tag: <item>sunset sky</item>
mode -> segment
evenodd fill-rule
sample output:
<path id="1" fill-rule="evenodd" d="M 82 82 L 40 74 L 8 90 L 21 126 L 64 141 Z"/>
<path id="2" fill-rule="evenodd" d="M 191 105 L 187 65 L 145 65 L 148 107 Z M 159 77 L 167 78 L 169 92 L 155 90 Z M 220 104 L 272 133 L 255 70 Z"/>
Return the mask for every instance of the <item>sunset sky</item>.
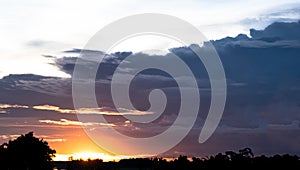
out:
<path id="1" fill-rule="evenodd" d="M 235 150 L 245 147 L 251 147 L 256 154 L 266 154 L 287 153 L 300 155 L 300 42 L 300 0 L 287 0 L 283 1 L 269 0 L 264 1 L 252 0 L 246 2 L 235 0 L 198 1 L 194 0 L 178 1 L 138 1 L 134 0 L 124 1 L 119 0 L 105 1 L 68 1 L 46 0 L 13 1 L 3 0 L 0 7 L 0 132 L 0 144 L 32 130 L 37 137 L 45 139 L 57 152 L 57 160 L 67 160 L 71 155 L 75 158 L 99 158 L 106 160 L 126 158 L 121 155 L 115 155 L 99 147 L 87 136 L 82 127 L 92 128 L 113 128 L 124 134 L 140 138 L 157 134 L 162 132 L 172 125 L 177 116 L 179 94 L 176 84 L 167 74 L 153 70 L 139 74 L 132 86 L 131 99 L 138 110 L 130 110 L 123 108 L 122 112 L 117 112 L 113 105 L 109 87 L 113 69 L 125 58 L 130 55 L 152 55 L 138 52 L 142 49 L 149 48 L 167 49 L 189 64 L 196 77 L 201 95 L 201 105 L 198 118 L 193 128 L 186 138 L 175 147 L 162 155 L 166 157 L 172 157 L 180 155 L 203 156 L 229 150 Z M 214 135 L 202 145 L 197 141 L 210 104 L 210 86 L 207 74 L 203 65 L 195 62 L 195 56 L 188 47 L 180 47 L 179 43 L 167 42 L 157 37 L 144 37 L 131 40 L 114 48 L 96 78 L 96 89 L 97 99 L 102 102 L 98 108 L 83 108 L 77 112 L 74 108 L 72 97 L 72 75 L 76 61 L 88 40 L 102 27 L 123 17 L 141 13 L 159 13 L 173 15 L 194 25 L 212 42 L 222 61 L 227 80 L 227 98 L 225 110 L 221 122 Z M 164 89 L 168 96 L 168 103 L 162 117 L 156 121 L 143 125 L 134 123 L 125 118 L 127 114 L 138 116 L 152 114 L 143 110 L 149 106 L 148 91 L 158 87 Z M 91 117 L 86 123 L 78 120 L 77 114 L 85 114 L 90 113 L 105 115 L 107 123 L 94 121 Z M 156 57 L 165 57 L 166 62 L 173 60 L 168 54 L 157 54 Z M 117 138 L 111 145 L 120 145 Z M 90 51 L 91 55 L 96 55 L 97 51 Z M 145 154 L 132 156 L 149 156 Z"/>

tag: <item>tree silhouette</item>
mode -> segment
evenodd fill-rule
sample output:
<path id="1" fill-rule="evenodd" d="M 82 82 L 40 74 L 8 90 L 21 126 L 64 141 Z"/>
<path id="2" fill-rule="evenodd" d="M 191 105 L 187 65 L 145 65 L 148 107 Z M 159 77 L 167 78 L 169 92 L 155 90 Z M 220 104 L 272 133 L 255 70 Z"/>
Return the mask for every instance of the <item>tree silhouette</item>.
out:
<path id="1" fill-rule="evenodd" d="M 255 157 L 254 156 L 254 155 L 251 149 L 249 148 L 246 148 L 239 150 L 239 154 L 244 157 L 251 158 Z"/>
<path id="2" fill-rule="evenodd" d="M 56 151 L 49 147 L 47 142 L 42 139 L 39 139 L 33 136 L 33 132 L 29 133 L 21 136 L 14 140 L 11 140 L 7 143 L 2 144 L 0 147 L 0 159 L 1 169 L 8 170 L 42 170 L 40 169 L 47 170 L 51 170 L 52 166 L 51 161 Z"/>
<path id="3" fill-rule="evenodd" d="M 286 155 L 277 155 L 269 157 L 263 156 L 265 155 L 255 157 L 250 148 L 245 148 L 236 152 L 232 151 L 228 151 L 224 153 L 218 153 L 218 154 L 203 158 L 198 158 L 194 157 L 190 159 L 186 156 L 181 155 L 177 158 L 172 160 L 167 161 L 166 159 L 160 158 L 139 158 L 123 159 L 118 162 L 104 162 L 101 160 L 90 160 L 86 161 L 80 160 L 74 160 L 67 162 L 60 162 L 62 163 L 55 166 L 59 169 L 76 170 L 212 170 L 216 169 L 229 170 L 254 169 L 300 169 L 300 160 L 298 156 L 294 155 L 295 156 L 284 154 Z"/>

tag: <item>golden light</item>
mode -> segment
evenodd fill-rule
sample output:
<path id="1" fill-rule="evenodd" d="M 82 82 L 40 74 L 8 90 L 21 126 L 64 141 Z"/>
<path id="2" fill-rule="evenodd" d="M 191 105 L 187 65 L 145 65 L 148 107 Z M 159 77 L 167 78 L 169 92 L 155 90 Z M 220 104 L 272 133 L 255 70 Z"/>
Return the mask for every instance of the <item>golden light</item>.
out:
<path id="1" fill-rule="evenodd" d="M 62 161 L 79 160 L 86 160 L 84 161 L 91 159 L 89 160 L 101 159 L 106 162 L 111 161 L 118 161 L 122 159 L 128 158 L 130 157 L 122 156 L 115 156 L 103 153 L 94 152 L 90 152 L 88 151 L 86 152 L 79 152 L 72 154 L 56 154 L 56 158 L 55 156 L 54 161 Z"/>
<path id="2" fill-rule="evenodd" d="M 62 113 L 70 113 L 75 114 L 76 112 L 75 110 L 67 109 L 63 109 L 57 106 L 54 106 L 46 104 L 47 105 L 41 105 L 33 106 L 32 108 L 37 110 L 41 110 L 54 111 Z"/>

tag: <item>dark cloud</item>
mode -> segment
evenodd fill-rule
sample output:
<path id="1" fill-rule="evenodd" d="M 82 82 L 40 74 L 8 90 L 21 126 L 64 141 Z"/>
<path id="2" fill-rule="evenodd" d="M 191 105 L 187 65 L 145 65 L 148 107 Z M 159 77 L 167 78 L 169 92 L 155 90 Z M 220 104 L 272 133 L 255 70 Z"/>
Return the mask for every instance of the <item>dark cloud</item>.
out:
<path id="1" fill-rule="evenodd" d="M 236 127 L 258 127 L 261 123 L 268 122 L 277 122 L 286 123 L 299 118 L 294 114 L 297 107 L 298 96 L 300 81 L 300 69 L 298 69 L 300 62 L 298 55 L 300 53 L 299 32 L 299 22 L 295 23 L 275 23 L 260 31 L 256 30 L 252 30 L 252 38 L 245 35 L 241 34 L 236 37 L 227 37 L 220 40 L 212 41 L 223 63 L 227 78 L 228 92 L 228 105 L 224 115 L 224 119 L 228 125 Z M 169 89 L 169 95 L 172 96 L 178 89 L 172 78 L 161 71 L 155 70 L 146 70 L 137 75 L 132 85 L 134 90 L 133 101 L 138 98 L 141 103 L 135 105 L 140 108 L 147 108 L 147 103 L 149 91 L 154 87 L 158 88 Z M 189 47 L 170 48 L 170 51 L 180 57 L 193 71 L 198 81 L 200 89 L 209 89 L 210 87 L 207 74 L 201 62 Z M 146 56 L 149 54 L 139 53 L 133 54 L 128 51 L 123 53 L 116 53 L 105 56 L 105 62 L 101 63 L 98 71 L 97 80 L 107 80 L 105 85 L 98 85 L 106 91 L 110 91 L 109 83 L 114 72 L 119 63 L 125 58 L 130 55 Z M 56 60 L 56 64 L 64 71 L 72 75 L 72 73 L 76 59 L 75 57 L 66 57 Z M 164 56 L 148 56 L 159 60 L 163 57 L 165 63 L 171 63 L 172 56 L 168 54 Z M 99 93 L 105 94 L 103 100 L 111 104 L 112 100 L 110 95 L 100 90 Z M 201 98 L 204 102 L 209 101 L 209 91 Z M 284 103 L 279 105 L 275 98 L 280 95 L 280 100 Z M 285 117 L 289 112 L 289 120 L 285 119 L 278 119 L 282 116 Z M 88 51 L 90 55 L 100 53 L 99 51 Z M 70 51 L 80 53 L 81 49 L 74 49 Z M 208 106 L 206 104 L 203 107 L 206 111 Z M 173 95 L 173 100 L 179 96 Z M 169 110 L 174 113 L 174 108 Z M 277 110 L 281 110 L 280 114 Z M 276 107 L 283 107 L 280 109 Z M 278 116 L 273 115 L 278 114 Z"/>
<path id="2" fill-rule="evenodd" d="M 228 91 L 226 107 L 221 123 L 217 131 L 209 141 L 201 145 L 196 142 L 210 105 L 210 85 L 207 73 L 202 63 L 189 47 L 181 47 L 170 49 L 170 53 L 164 56 L 141 53 L 121 52 L 105 55 L 103 62 L 100 64 L 96 79 L 96 94 L 101 108 L 108 112 L 116 112 L 112 99 L 110 83 L 115 70 L 126 57 L 137 56 L 151 57 L 155 60 L 171 63 L 173 59 L 171 53 L 175 54 L 189 66 L 197 80 L 201 94 L 201 106 L 198 119 L 191 133 L 183 142 L 167 154 L 182 153 L 204 154 L 208 155 L 214 152 L 219 152 L 225 150 L 235 150 L 248 146 L 252 147 L 256 153 L 266 153 L 270 154 L 287 152 L 300 154 L 300 148 L 295 137 L 299 135 L 300 71 L 299 67 L 300 63 L 300 36 L 299 22 L 294 23 L 275 23 L 262 30 L 251 30 L 251 37 L 241 34 L 236 37 L 227 37 L 223 39 L 212 41 L 222 61 L 227 79 Z M 15 125 L 27 127 L 31 124 L 36 130 L 41 125 L 39 120 L 47 120 L 49 128 L 66 122 L 65 120 L 74 124 L 80 124 L 74 114 L 64 114 L 60 112 L 73 110 L 72 97 L 72 79 L 40 76 L 28 74 L 29 75 L 9 75 L 0 80 L 0 104 L 19 105 L 29 106 L 29 108 L 1 108 L 1 132 L 10 132 L 7 134 L 15 134 L 18 129 Z M 105 115 L 111 124 L 115 124 L 118 130 L 132 136 L 150 136 L 161 132 L 173 124 L 180 107 L 180 93 L 174 78 L 165 72 L 155 69 L 149 69 L 141 72 L 135 77 L 130 87 L 130 94 L 133 105 L 140 110 L 146 110 L 150 105 L 148 97 L 151 90 L 158 88 L 162 89 L 166 94 L 168 101 L 164 114 L 155 122 L 145 125 L 135 124 L 117 115 Z M 68 55 L 75 55 L 61 58 L 52 58 L 56 67 L 72 76 L 78 56 L 83 50 L 79 49 L 64 51 Z M 84 50 L 84 54 L 91 56 L 104 55 L 101 51 Z M 87 70 L 95 63 L 91 61 L 85 60 Z M 131 72 L 133 68 L 128 67 L 121 72 L 125 74 Z M 49 109 L 33 109 L 34 106 L 43 106 Z M 177 77 L 188 82 L 189 76 Z M 7 129 L 10 125 L 14 125 L 11 129 Z M 93 122 L 93 117 L 88 118 Z M 41 132 L 46 130 L 41 127 Z M 205 43 L 202 48 L 206 48 Z"/>
<path id="3" fill-rule="evenodd" d="M 47 40 L 39 39 L 35 39 L 37 40 L 31 40 L 25 43 L 27 44 L 24 44 L 28 47 L 33 48 L 43 49 L 50 50 L 48 49 L 56 50 L 61 49 L 63 47 L 67 46 L 67 44 L 57 41 Z"/>
<path id="4" fill-rule="evenodd" d="M 67 53 L 75 53 L 76 54 L 77 53 L 78 54 L 83 50 L 81 49 L 74 48 L 70 50 L 66 50 L 62 52 Z"/>
<path id="5" fill-rule="evenodd" d="M 74 68 L 77 58 L 78 57 L 65 57 L 61 58 L 57 58 L 53 61 L 55 61 L 55 66 L 56 66 L 61 70 L 70 75 L 72 75 Z"/>
<path id="6" fill-rule="evenodd" d="M 53 59 L 58 58 L 56 56 L 48 55 L 42 55 L 43 57 Z"/>
<path id="7" fill-rule="evenodd" d="M 279 22 L 276 22 L 270 25 L 263 30 L 259 30 L 251 29 L 250 31 L 250 35 L 251 35 L 253 39 L 258 39 L 274 41 L 279 40 L 300 40 L 299 30 L 300 28 L 300 21 L 296 22 L 288 23 Z"/>
<path id="8" fill-rule="evenodd" d="M 32 91 L 39 92 L 45 94 L 53 95 L 57 96 L 64 95 L 71 95 L 70 92 L 69 88 L 71 84 L 71 80 L 70 79 L 54 77 L 47 77 L 38 75 L 28 74 L 22 74 L 20 75 L 9 75 L 4 77 L 0 80 L 1 86 L 1 87 L 5 88 L 9 90 L 17 90 Z"/>
<path id="9" fill-rule="evenodd" d="M 28 46 L 37 47 L 42 47 L 50 44 L 54 42 L 42 40 L 32 40 L 28 42 L 27 43 Z"/>

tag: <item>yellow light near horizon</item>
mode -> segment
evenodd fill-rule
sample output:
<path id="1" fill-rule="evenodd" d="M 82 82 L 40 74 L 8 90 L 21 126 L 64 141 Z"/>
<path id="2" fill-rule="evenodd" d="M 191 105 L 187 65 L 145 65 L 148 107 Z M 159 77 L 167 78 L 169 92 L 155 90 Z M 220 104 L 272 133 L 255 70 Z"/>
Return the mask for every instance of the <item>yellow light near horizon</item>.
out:
<path id="1" fill-rule="evenodd" d="M 73 159 L 75 160 L 80 159 L 84 160 L 93 159 L 91 160 L 96 159 L 102 159 L 106 158 L 106 155 L 102 153 L 86 152 L 79 152 L 81 153 L 76 153 L 73 155 Z"/>
<path id="2" fill-rule="evenodd" d="M 103 153 L 91 152 L 76 152 L 78 153 L 70 154 L 56 154 L 56 157 L 52 160 L 57 161 L 69 161 L 71 157 L 72 160 L 83 160 L 85 161 L 91 159 L 89 160 L 101 159 L 106 162 L 109 161 L 120 161 L 118 160 L 128 158 L 130 157 L 122 156 L 115 156 Z"/>

